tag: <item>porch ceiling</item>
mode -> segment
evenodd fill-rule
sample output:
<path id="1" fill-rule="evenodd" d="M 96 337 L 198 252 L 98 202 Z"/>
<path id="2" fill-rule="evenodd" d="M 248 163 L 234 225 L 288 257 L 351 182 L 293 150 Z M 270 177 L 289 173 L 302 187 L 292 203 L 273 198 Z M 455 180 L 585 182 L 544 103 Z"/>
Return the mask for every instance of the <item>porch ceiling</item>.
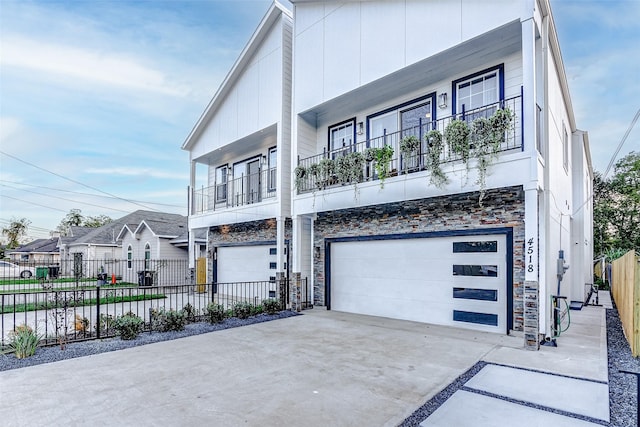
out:
<path id="1" fill-rule="evenodd" d="M 214 150 L 194 159 L 194 162 L 209 165 L 217 165 L 227 163 L 231 163 L 242 159 L 243 156 L 251 155 L 257 151 L 262 151 L 265 155 L 267 149 L 277 145 L 277 124 L 275 124 Z"/>
<path id="2" fill-rule="evenodd" d="M 318 105 L 311 109 L 300 113 L 300 117 L 306 121 L 315 125 L 322 123 L 331 122 L 351 114 L 355 111 L 361 111 L 369 106 L 379 104 L 402 93 L 409 93 L 431 85 L 436 82 L 465 72 L 477 67 L 479 63 L 499 60 L 521 49 L 522 37 L 520 21 L 515 21 L 449 49 L 425 59 L 347 93 Z"/>

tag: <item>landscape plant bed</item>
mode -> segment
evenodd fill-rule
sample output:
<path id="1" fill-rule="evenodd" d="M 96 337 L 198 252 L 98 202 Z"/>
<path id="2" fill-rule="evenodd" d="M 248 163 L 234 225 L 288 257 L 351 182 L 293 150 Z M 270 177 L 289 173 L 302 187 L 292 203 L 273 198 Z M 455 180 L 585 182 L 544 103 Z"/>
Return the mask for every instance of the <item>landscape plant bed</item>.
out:
<path id="1" fill-rule="evenodd" d="M 48 310 L 59 308 L 63 308 L 63 304 L 50 301 L 45 302 L 31 303 L 23 304 L 9 305 L 3 306 L 0 310 L 0 314 L 11 313 L 18 313 L 27 311 Z M 100 305 L 118 303 L 133 302 L 166 298 L 165 294 L 147 294 L 143 295 L 121 296 L 116 296 L 100 297 Z M 69 302 L 67 307 L 93 306 L 97 305 L 97 298 L 89 298 L 85 299 Z"/>
<path id="2" fill-rule="evenodd" d="M 273 314 L 259 314 L 246 319 L 228 318 L 219 323 L 212 324 L 207 322 L 190 323 L 186 325 L 184 330 L 167 332 L 144 332 L 135 339 L 131 340 L 123 340 L 118 337 L 98 340 L 85 341 L 66 344 L 65 349 L 61 350 L 60 346 L 52 347 L 38 347 L 34 355 L 23 359 L 18 359 L 12 354 L 0 354 L 0 371 L 15 369 L 63 360 L 119 350 L 157 342 L 170 340 L 237 327 L 296 316 L 300 314 L 293 311 L 286 310 Z"/>

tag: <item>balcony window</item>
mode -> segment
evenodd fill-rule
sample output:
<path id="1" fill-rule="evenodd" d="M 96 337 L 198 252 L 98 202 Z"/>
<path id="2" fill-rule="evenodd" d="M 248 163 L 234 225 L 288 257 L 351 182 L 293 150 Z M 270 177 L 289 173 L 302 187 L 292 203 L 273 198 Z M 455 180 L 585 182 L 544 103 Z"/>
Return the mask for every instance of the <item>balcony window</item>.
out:
<path id="1" fill-rule="evenodd" d="M 347 152 L 352 151 L 355 140 L 355 118 L 329 127 L 329 148 L 332 158 L 335 158 Z"/>
<path id="2" fill-rule="evenodd" d="M 234 201 L 234 205 L 239 205 L 256 203 L 261 200 L 260 187 L 260 157 L 234 164 L 233 169 L 233 183 L 232 188 Z"/>
<path id="3" fill-rule="evenodd" d="M 269 151 L 268 160 L 268 189 L 270 192 L 276 190 L 277 175 L 276 170 L 277 172 L 277 149 L 272 147 Z"/>
<path id="4" fill-rule="evenodd" d="M 500 65 L 460 79 L 453 82 L 452 86 L 454 100 L 453 104 L 454 114 L 462 114 L 467 121 L 471 121 L 479 117 L 488 117 L 492 115 L 497 108 L 496 103 L 504 99 L 504 86 L 503 65 Z M 476 110 L 471 114 L 467 116 L 465 112 L 471 110 Z M 483 110 L 482 107 L 491 105 L 491 107 Z"/>
<path id="5" fill-rule="evenodd" d="M 227 187 L 228 171 L 228 167 L 225 165 L 216 169 L 216 188 L 215 192 L 216 196 L 215 198 L 216 202 L 222 202 L 226 201 L 227 197 Z"/>

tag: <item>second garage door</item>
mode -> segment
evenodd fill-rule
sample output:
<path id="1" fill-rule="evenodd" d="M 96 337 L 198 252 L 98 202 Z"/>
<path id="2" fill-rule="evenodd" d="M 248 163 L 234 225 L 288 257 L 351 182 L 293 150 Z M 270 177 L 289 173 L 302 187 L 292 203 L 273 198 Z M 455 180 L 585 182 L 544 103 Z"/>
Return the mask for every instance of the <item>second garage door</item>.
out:
<path id="1" fill-rule="evenodd" d="M 266 245 L 249 245 L 245 246 L 239 246 L 217 247 L 217 254 L 216 269 L 217 273 L 217 282 L 224 283 L 275 280 L 277 263 L 276 246 Z"/>
<path id="2" fill-rule="evenodd" d="M 330 244 L 328 304 L 334 310 L 454 326 L 501 333 L 507 333 L 507 284 L 508 280 L 506 234 L 487 235 L 369 240 L 337 241 Z"/>

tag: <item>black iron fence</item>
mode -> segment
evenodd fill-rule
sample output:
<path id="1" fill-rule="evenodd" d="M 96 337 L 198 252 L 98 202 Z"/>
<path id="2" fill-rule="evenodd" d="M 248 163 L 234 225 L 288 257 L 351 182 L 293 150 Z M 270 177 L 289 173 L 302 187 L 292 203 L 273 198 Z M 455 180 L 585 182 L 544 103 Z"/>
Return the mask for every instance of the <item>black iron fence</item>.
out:
<path id="1" fill-rule="evenodd" d="M 222 306 L 224 310 L 232 311 L 237 303 L 248 303 L 255 307 L 262 305 L 263 301 L 269 299 L 278 301 L 282 309 L 286 308 L 291 290 L 299 286 L 303 300 L 297 302 L 302 309 L 311 306 L 309 287 L 306 278 L 296 282 L 285 279 L 277 281 L 266 281 L 202 284 L 162 285 L 135 285 L 109 284 L 68 288 L 53 287 L 47 290 L 28 290 L 0 293 L 0 347 L 9 343 L 13 331 L 26 326 L 43 336 L 42 345 L 49 345 L 109 337 L 116 335 L 111 322 L 124 314 L 132 313 L 144 320 L 146 332 L 151 330 L 154 313 L 161 311 L 182 311 L 192 321 L 204 321 L 207 308 L 211 303 Z"/>
<path id="2" fill-rule="evenodd" d="M 72 259 L 53 262 L 30 262 L 8 263 L 11 265 L 0 270 L 0 294 L 22 291 L 28 291 L 62 289 L 97 286 L 111 284 L 127 286 L 180 285 L 191 283 L 191 271 L 186 259 L 166 259 L 162 260 L 150 259 L 113 259 L 87 260 L 77 256 Z"/>

